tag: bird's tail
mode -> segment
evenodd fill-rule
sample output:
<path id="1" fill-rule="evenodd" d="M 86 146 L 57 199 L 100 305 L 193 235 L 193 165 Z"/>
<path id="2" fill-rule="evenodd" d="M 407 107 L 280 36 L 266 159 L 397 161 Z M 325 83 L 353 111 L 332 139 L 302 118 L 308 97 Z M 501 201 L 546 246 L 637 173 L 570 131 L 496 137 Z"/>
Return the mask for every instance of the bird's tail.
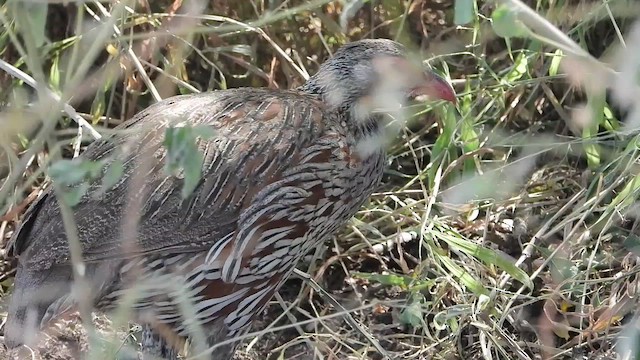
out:
<path id="1" fill-rule="evenodd" d="M 42 271 L 31 271 L 19 266 L 14 283 L 14 287 L 9 304 L 8 315 L 4 328 L 4 337 L 7 348 L 12 349 L 22 345 L 35 345 L 38 334 L 44 325 L 71 306 L 71 298 L 70 293 L 72 278 L 71 267 L 55 267 Z"/>

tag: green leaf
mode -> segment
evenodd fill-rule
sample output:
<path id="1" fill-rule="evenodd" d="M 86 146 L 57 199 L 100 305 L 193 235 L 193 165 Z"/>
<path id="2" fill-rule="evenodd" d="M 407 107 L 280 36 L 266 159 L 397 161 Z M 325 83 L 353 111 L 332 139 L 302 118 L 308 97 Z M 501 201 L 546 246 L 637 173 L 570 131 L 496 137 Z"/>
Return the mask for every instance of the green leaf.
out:
<path id="1" fill-rule="evenodd" d="M 86 161 L 82 161 L 78 159 L 71 160 L 67 159 L 63 159 L 53 163 L 49 169 L 49 175 L 54 181 L 62 185 L 70 185 L 77 184 L 85 180 L 87 173 Z"/>
<path id="2" fill-rule="evenodd" d="M 52 59 L 52 64 L 51 64 L 49 80 L 50 86 L 53 90 L 59 93 L 60 91 L 60 77 L 59 60 L 59 56 L 54 56 Z"/>
<path id="3" fill-rule="evenodd" d="M 168 153 L 165 165 L 165 170 L 170 174 L 183 177 L 183 187 L 181 193 L 182 198 L 187 198 L 195 189 L 201 180 L 203 157 L 198 149 L 197 144 L 198 138 L 209 138 L 216 133 L 211 127 L 205 126 L 198 126 L 194 127 L 188 126 L 181 126 L 179 127 L 170 127 L 166 129 L 164 143 Z"/>
<path id="4" fill-rule="evenodd" d="M 489 291 L 485 288 L 481 282 L 475 278 L 465 270 L 456 264 L 453 260 L 446 256 L 437 255 L 437 257 L 443 265 L 445 267 L 450 271 L 452 277 L 459 279 L 460 283 L 477 295 L 488 295 Z"/>
<path id="5" fill-rule="evenodd" d="M 474 118 L 469 108 L 469 111 L 465 111 L 465 116 L 462 117 L 461 123 L 460 134 L 463 145 L 464 151 L 467 152 L 478 150 L 480 145 L 479 137 L 475 129 Z M 470 88 L 467 89 L 471 92 Z"/>
<path id="6" fill-rule="evenodd" d="M 494 265 L 508 273 L 512 277 L 532 290 L 534 286 L 527 273 L 515 265 L 510 258 L 504 256 L 494 249 L 487 248 L 468 240 L 459 238 L 453 235 L 449 236 L 440 236 L 441 239 L 448 243 L 451 247 L 478 259 L 488 265 Z"/>
<path id="7" fill-rule="evenodd" d="M 575 283 L 567 280 L 575 278 L 579 275 L 579 268 L 573 264 L 572 260 L 560 255 L 555 255 L 550 261 L 548 266 L 552 278 L 556 284 L 561 284 L 560 289 L 568 290 L 575 286 Z M 541 252 L 545 258 L 551 257 L 552 252 L 548 249 L 543 249 Z"/>
<path id="8" fill-rule="evenodd" d="M 183 198 L 187 198 L 196 188 L 201 179 L 202 173 L 202 168 L 203 158 L 201 153 L 197 151 L 191 154 L 192 155 L 186 157 L 186 161 L 184 163 L 184 179 L 183 186 L 181 194 Z"/>
<path id="9" fill-rule="evenodd" d="M 383 274 L 365 273 L 357 272 L 353 274 L 353 278 L 358 278 L 378 283 L 383 285 L 394 286 L 398 286 L 404 289 L 406 289 L 413 279 L 407 276 L 394 274 Z"/>
<path id="10" fill-rule="evenodd" d="M 62 194 L 62 200 L 67 204 L 72 207 L 78 204 L 89 188 L 89 184 L 85 182 L 76 186 L 64 188 L 61 189 Z"/>
<path id="11" fill-rule="evenodd" d="M 443 169 L 447 167 L 457 156 L 457 152 L 454 141 L 454 136 L 456 131 L 457 121 L 457 112 L 453 107 L 447 106 L 440 117 L 443 123 L 443 127 L 433 147 L 431 155 L 431 162 L 434 163 L 440 162 Z M 432 187 L 435 185 L 436 172 L 438 171 L 438 166 L 432 166 L 427 172 L 429 180 L 429 186 Z"/>
<path id="12" fill-rule="evenodd" d="M 561 62 L 564 57 L 564 53 L 561 49 L 557 49 L 554 53 L 554 54 L 551 61 L 549 69 L 549 75 L 551 76 L 555 76 L 559 73 L 558 72 Z"/>
<path id="13" fill-rule="evenodd" d="M 111 77 L 107 77 L 103 86 L 98 89 L 95 94 L 91 107 L 90 113 L 92 117 L 92 123 L 95 124 L 97 123 L 101 116 L 103 116 L 106 110 L 107 106 L 107 93 L 111 88 L 113 84 L 113 80 Z"/>
<path id="14" fill-rule="evenodd" d="M 618 131 L 620 128 L 620 123 L 613 113 L 613 112 L 609 106 L 607 105 L 604 109 L 604 120 L 602 124 L 602 125 L 607 131 L 614 132 Z"/>
<path id="15" fill-rule="evenodd" d="M 605 116 L 606 99 L 604 91 L 597 91 L 596 93 L 592 92 L 587 94 L 588 98 L 587 104 L 591 112 L 593 121 L 583 128 L 582 134 L 583 140 L 583 145 L 587 159 L 588 164 L 591 169 L 595 169 L 599 166 L 601 161 L 600 146 L 597 142 L 596 138 L 598 133 L 600 124 L 604 123 Z"/>
<path id="16" fill-rule="evenodd" d="M 460 97 L 460 106 L 459 106 L 461 118 L 460 135 L 460 139 L 462 142 L 463 153 L 467 153 L 475 151 L 479 148 L 480 144 L 479 137 L 475 128 L 475 117 L 472 111 L 475 107 L 474 92 L 471 87 L 471 82 L 467 81 L 465 84 L 464 95 Z M 464 174 L 474 174 L 476 167 L 476 159 L 471 157 L 464 160 Z"/>
<path id="17" fill-rule="evenodd" d="M 469 23 L 473 21 L 475 17 L 475 0 L 455 0 L 454 17 L 454 23 L 457 25 L 464 25 Z"/>
<path id="18" fill-rule="evenodd" d="M 398 317 L 399 321 L 403 324 L 409 325 L 415 328 L 423 327 L 424 321 L 424 314 L 422 309 L 424 301 L 425 300 L 423 295 L 417 293 L 412 296 L 410 301 L 408 305 L 401 311 Z"/>
<path id="19" fill-rule="evenodd" d="M 119 159 L 115 159 L 107 168 L 104 175 L 102 179 L 102 191 L 106 191 L 110 189 L 115 185 L 116 185 L 122 176 L 124 172 L 124 166 L 123 161 Z"/>
<path id="20" fill-rule="evenodd" d="M 101 175 L 106 160 L 100 160 L 94 161 L 77 158 L 75 159 L 64 159 L 54 162 L 49 168 L 49 175 L 53 181 L 62 186 L 76 185 L 91 179 L 95 179 Z"/>
<path id="21" fill-rule="evenodd" d="M 516 59 L 513 67 L 506 77 L 506 81 L 508 84 L 512 84 L 517 81 L 521 79 L 524 75 L 528 73 L 528 58 L 524 52 L 520 52 L 520 53 Z"/>
<path id="22" fill-rule="evenodd" d="M 98 178 L 102 173 L 106 160 L 93 161 L 77 158 L 75 159 L 64 159 L 56 161 L 49 167 L 48 174 L 56 184 L 62 188 L 67 187 L 69 190 L 70 204 L 75 204 L 78 199 L 85 193 L 89 185 L 88 181 Z"/>
<path id="23" fill-rule="evenodd" d="M 512 10 L 508 5 L 503 4 L 497 7 L 492 14 L 492 26 L 497 35 L 504 38 L 517 37 L 524 37 L 529 35 L 530 31 L 517 17 L 517 13 Z"/>
<path id="24" fill-rule="evenodd" d="M 624 214 L 630 206 L 634 204 L 637 200 L 640 192 L 640 174 L 635 176 L 628 182 L 627 182 L 623 188 L 605 208 L 605 211 L 600 216 L 598 220 L 592 226 L 589 230 L 593 233 L 600 233 L 602 230 L 611 225 L 611 218 L 616 214 Z"/>

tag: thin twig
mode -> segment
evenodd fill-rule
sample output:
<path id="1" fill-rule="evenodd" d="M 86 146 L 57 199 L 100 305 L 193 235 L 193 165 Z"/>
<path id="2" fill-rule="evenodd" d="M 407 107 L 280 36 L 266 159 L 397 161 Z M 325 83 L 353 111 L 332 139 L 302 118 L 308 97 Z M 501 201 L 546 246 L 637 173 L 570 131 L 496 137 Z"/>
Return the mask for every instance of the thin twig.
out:
<path id="1" fill-rule="evenodd" d="M 17 68 L 1 59 L 0 60 L 0 68 L 13 77 L 18 79 L 35 89 L 39 88 L 37 82 L 29 75 Z M 101 137 L 100 133 L 94 129 L 92 125 L 88 123 L 85 119 L 80 116 L 72 106 L 65 102 L 63 104 L 63 109 L 68 116 L 81 126 L 88 130 L 88 131 L 94 139 L 100 139 Z M 54 92 L 46 86 L 42 86 L 46 93 L 55 101 L 61 103 L 62 99 Z"/>
<path id="2" fill-rule="evenodd" d="M 126 51 L 129 56 L 129 58 L 133 63 L 150 92 L 156 102 L 162 101 L 162 98 L 159 93 L 149 76 L 146 72 L 140 61 L 134 51 L 130 44 L 129 46 L 126 47 Z M 94 3 L 103 15 L 107 18 L 111 18 L 111 15 L 107 9 L 98 1 L 94 1 Z M 113 25 L 114 34 L 119 38 L 122 34 L 119 28 L 115 25 Z"/>

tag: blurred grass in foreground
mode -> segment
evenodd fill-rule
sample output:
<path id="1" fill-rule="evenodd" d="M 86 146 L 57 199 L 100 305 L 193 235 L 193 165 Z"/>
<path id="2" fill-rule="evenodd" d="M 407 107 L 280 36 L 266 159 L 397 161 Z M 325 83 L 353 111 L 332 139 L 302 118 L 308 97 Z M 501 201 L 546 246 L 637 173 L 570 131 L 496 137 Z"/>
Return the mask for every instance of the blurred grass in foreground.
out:
<path id="1" fill-rule="evenodd" d="M 636 1 L 449 1 L 258 1 L 73 3 L 66 5 L 8 0 L 0 6 L 0 52 L 3 62 L 0 77 L 0 158 L 1 239 L 7 240 L 24 210 L 45 184 L 45 173 L 60 182 L 75 180 L 81 183 L 94 175 L 101 164 L 64 161 L 81 153 L 84 145 L 113 128 L 149 104 L 175 94 L 243 86 L 296 87 L 340 44 L 364 37 L 387 37 L 400 40 L 453 81 L 460 96 L 458 111 L 437 104 L 412 106 L 414 114 L 390 147 L 392 158 L 384 186 L 337 237 L 298 266 L 301 272 L 285 285 L 240 351 L 256 359 L 307 353 L 313 358 L 381 358 L 381 353 L 405 359 L 444 358 L 520 359 L 593 357 L 622 358 L 637 353 L 637 279 L 640 242 L 637 229 L 638 157 L 640 26 L 633 24 L 640 11 Z M 92 344 L 111 340 L 110 354 L 119 351 L 123 342 L 136 346 L 136 329 L 129 327 L 126 304 L 108 326 L 87 324 Z M 3 289 L 10 295 L 11 268 L 6 261 Z M 54 344 L 47 343 L 39 349 L 59 357 Z M 104 355 L 104 347 L 94 346 L 94 358 Z M 118 178 L 117 167 L 111 170 L 108 182 Z M 17 69 L 32 77 L 34 87 L 19 73 Z M 67 194 L 70 203 L 79 194 Z"/>

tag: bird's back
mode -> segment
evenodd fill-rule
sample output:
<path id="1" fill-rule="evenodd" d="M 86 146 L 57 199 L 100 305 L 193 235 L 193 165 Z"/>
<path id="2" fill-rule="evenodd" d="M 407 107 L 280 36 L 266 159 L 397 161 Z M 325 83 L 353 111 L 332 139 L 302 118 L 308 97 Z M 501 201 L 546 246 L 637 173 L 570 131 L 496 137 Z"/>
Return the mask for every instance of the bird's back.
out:
<path id="1" fill-rule="evenodd" d="M 125 206 L 139 196 L 143 197 L 139 214 L 138 244 L 142 253 L 183 245 L 193 248 L 198 241 L 167 240 L 157 237 L 164 232 L 173 232 L 180 229 L 199 237 L 198 220 L 205 216 L 213 220 L 215 227 L 235 221 L 242 203 L 228 198 L 211 199 L 216 195 L 228 195 L 232 187 L 239 189 L 266 181 L 269 174 L 258 168 L 252 168 L 259 156 L 274 152 L 270 170 L 281 170 L 287 166 L 287 154 L 276 150 L 292 150 L 302 146 L 323 130 L 322 120 L 330 118 L 323 113 L 322 105 L 312 98 L 298 93 L 263 89 L 237 89 L 193 95 L 177 96 L 152 105 L 121 126 L 117 135 L 92 143 L 81 156 L 82 160 L 105 161 L 102 174 L 90 182 L 90 187 L 73 209 L 85 260 L 89 262 L 135 254 L 121 254 L 119 240 Z M 68 264 L 70 260 L 67 240 L 57 201 L 50 188 L 29 209 L 10 243 L 11 252 L 32 270 L 42 270 L 60 264 Z M 180 193 L 184 184 L 184 173 L 170 176 L 164 171 L 168 154 L 164 142 L 165 130 L 169 127 L 207 127 L 215 134 L 210 138 L 197 140 L 198 149 L 203 156 L 202 179 L 190 198 L 183 200 Z M 102 187 L 102 177 L 114 161 L 121 163 L 124 169 L 120 180 L 108 190 Z M 130 189 L 136 170 L 147 169 L 140 177 L 144 186 Z M 212 245 L 204 241 L 202 247 Z M 234 184 L 228 180 L 241 181 Z"/>

